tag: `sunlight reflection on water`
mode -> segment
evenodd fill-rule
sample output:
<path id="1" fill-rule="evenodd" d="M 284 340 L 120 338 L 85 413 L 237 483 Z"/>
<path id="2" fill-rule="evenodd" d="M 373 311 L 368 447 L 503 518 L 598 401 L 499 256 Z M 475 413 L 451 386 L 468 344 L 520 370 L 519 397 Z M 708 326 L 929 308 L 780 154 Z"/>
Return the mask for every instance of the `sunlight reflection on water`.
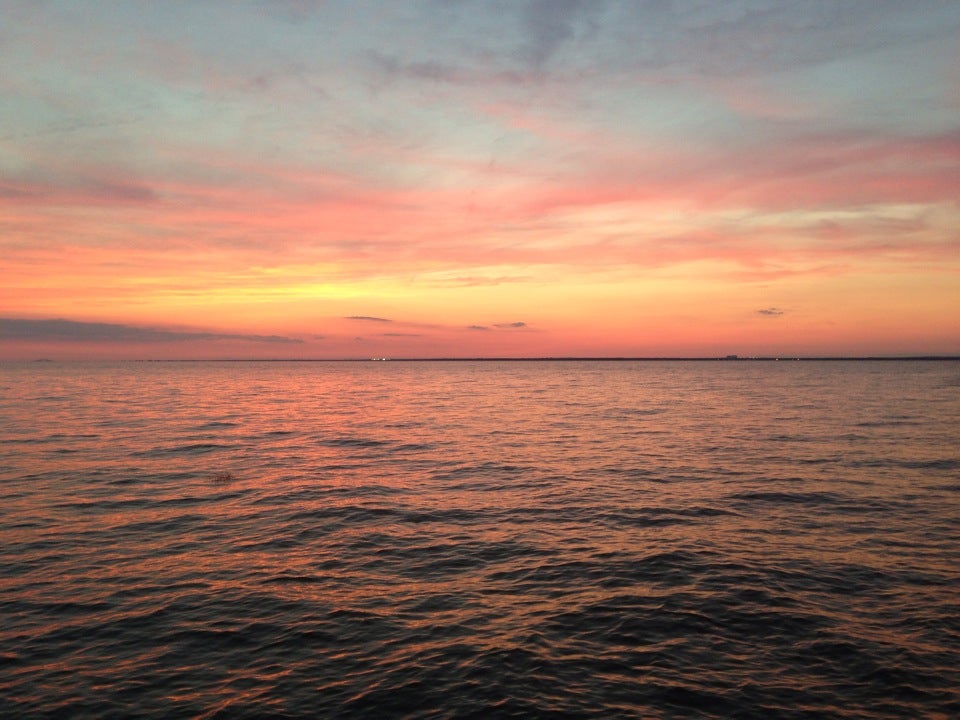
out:
<path id="1" fill-rule="evenodd" d="M 960 365 L 947 362 L 908 363 L 426 362 L 422 363 L 243 363 L 9 364 L 0 369 L 0 579 L 4 611 L 0 637 L 0 713 L 23 715 L 201 715 L 219 710 L 232 716 L 531 717 L 562 713 L 570 717 L 880 717 L 958 714 L 958 471 L 960 467 Z"/>

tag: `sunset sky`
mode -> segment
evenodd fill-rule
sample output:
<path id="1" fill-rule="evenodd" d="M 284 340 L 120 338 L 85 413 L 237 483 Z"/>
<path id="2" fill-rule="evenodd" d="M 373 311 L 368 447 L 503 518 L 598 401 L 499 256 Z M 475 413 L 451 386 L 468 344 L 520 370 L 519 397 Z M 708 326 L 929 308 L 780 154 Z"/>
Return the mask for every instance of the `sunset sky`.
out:
<path id="1" fill-rule="evenodd" d="M 0 0 L 0 358 L 310 358 L 479 356 L 960 355 L 960 3 L 953 0 L 772 1 L 432 0 L 87 1 Z"/>

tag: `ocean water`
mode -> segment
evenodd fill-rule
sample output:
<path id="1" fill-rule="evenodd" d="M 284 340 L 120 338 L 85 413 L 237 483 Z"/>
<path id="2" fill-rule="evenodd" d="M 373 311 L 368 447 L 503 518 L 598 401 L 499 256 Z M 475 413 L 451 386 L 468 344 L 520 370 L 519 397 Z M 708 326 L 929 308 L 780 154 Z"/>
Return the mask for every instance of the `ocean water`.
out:
<path id="1" fill-rule="evenodd" d="M 536 362 L 7 363 L 0 366 L 0 713 L 3 717 L 750 718 L 960 718 L 960 362 Z"/>

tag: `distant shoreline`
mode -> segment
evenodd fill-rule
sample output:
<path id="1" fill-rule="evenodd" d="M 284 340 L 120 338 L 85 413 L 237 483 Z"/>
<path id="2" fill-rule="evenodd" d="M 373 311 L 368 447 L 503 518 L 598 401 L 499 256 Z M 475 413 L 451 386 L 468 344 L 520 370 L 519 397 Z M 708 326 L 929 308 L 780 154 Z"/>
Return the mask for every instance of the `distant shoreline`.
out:
<path id="1" fill-rule="evenodd" d="M 839 362 L 886 361 L 960 361 L 960 356 L 956 355 L 943 356 L 929 355 L 912 356 L 804 356 L 713 357 L 581 357 L 575 356 L 547 357 L 446 357 L 348 358 L 226 358 L 204 359 L 159 359 L 131 360 L 131 362 L 502 362 L 723 362 L 727 363 L 748 362 L 788 362 L 792 361 L 815 362 L 824 361 Z"/>
<path id="2" fill-rule="evenodd" d="M 917 355 L 913 356 L 798 356 L 716 357 L 640 357 L 621 356 L 613 357 L 548 356 L 542 357 L 385 357 L 363 358 L 141 358 L 83 358 L 61 359 L 38 358 L 14 359 L 0 359 L 0 363 L 62 364 L 85 363 L 310 363 L 375 363 L 390 362 L 411 363 L 415 362 L 458 363 L 472 362 L 491 363 L 574 362 L 706 362 L 733 363 L 766 362 L 913 362 L 960 361 L 960 355 Z"/>

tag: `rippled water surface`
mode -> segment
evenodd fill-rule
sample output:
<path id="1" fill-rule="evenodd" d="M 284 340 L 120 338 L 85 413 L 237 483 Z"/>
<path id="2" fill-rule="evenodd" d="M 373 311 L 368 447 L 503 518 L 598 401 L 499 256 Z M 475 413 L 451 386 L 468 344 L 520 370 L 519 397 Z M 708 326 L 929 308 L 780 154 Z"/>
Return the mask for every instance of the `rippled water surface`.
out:
<path id="1" fill-rule="evenodd" d="M 0 364 L 0 716 L 71 717 L 686 718 L 955 718 L 960 711 L 960 362 L 521 362 Z"/>

